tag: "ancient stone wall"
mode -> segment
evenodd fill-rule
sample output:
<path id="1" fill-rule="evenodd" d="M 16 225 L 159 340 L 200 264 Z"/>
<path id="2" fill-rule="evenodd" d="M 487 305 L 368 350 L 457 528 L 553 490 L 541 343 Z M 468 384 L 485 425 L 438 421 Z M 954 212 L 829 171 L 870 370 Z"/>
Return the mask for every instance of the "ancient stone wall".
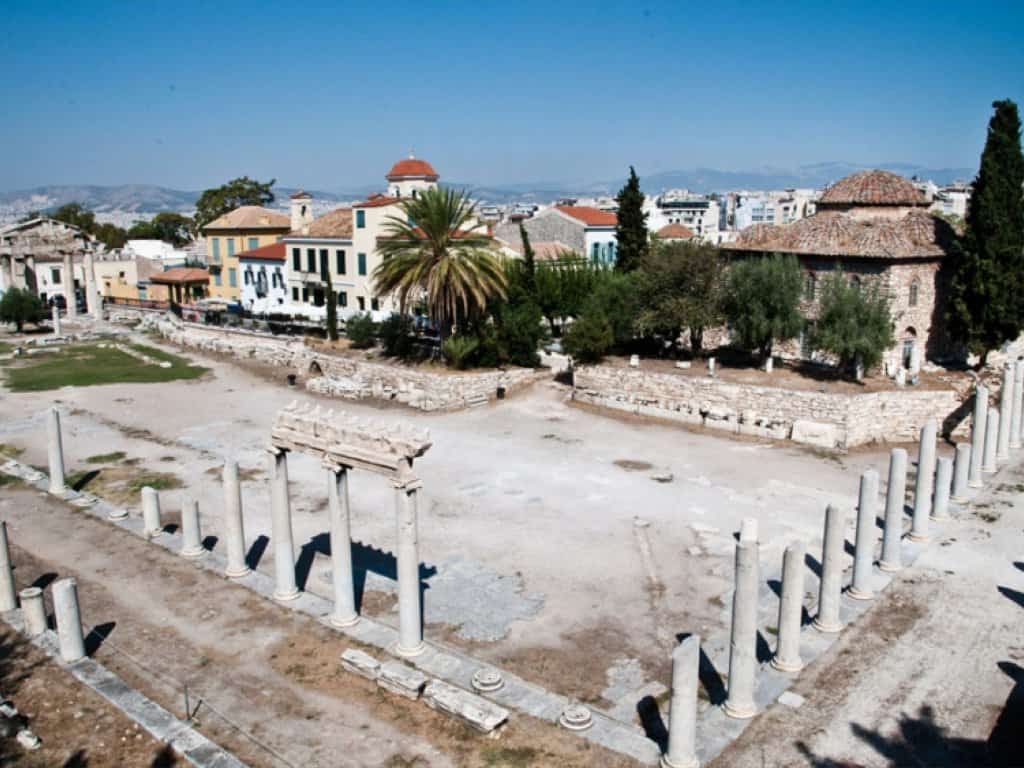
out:
<path id="1" fill-rule="evenodd" d="M 874 442 L 908 442 L 918 439 L 918 431 L 927 418 L 936 417 L 943 434 L 967 435 L 968 422 L 959 394 L 953 390 L 928 391 L 907 389 L 863 394 L 822 393 L 725 382 L 717 379 L 605 366 L 581 366 L 574 373 L 574 399 L 579 402 L 746 435 L 778 439 L 788 439 L 827 448 L 849 448 Z"/>
<path id="2" fill-rule="evenodd" d="M 306 346 L 302 340 L 291 337 L 279 337 L 245 330 L 216 328 L 183 322 L 170 315 L 144 317 L 143 325 L 157 331 L 170 342 L 189 348 L 281 368 L 298 376 L 309 391 L 340 398 L 393 400 L 421 410 L 454 410 L 481 404 L 496 398 L 499 387 L 510 393 L 549 375 L 547 371 L 517 368 L 501 371 L 459 373 L 435 372 L 399 365 L 319 352 Z"/>

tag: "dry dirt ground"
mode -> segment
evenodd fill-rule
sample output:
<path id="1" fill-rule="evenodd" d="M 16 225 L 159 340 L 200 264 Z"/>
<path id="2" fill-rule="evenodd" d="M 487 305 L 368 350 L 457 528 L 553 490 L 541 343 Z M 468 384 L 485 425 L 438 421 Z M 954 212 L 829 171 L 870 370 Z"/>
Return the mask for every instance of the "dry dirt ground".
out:
<path id="1" fill-rule="evenodd" d="M 17 743 L 14 737 L 0 737 L 0 766 L 18 766 L 24 768 L 117 768 L 121 766 L 148 766 L 152 768 L 169 768 L 183 764 L 178 757 L 99 695 L 77 681 L 21 636 L 4 625 L 0 625 L 0 690 L 26 720 L 26 726 L 41 739 L 40 749 L 27 751 Z"/>
<path id="2" fill-rule="evenodd" d="M 338 655 L 352 643 L 307 617 L 298 615 L 121 530 L 86 515 L 35 490 L 9 485 L 0 493 L 0 515 L 8 524 L 17 585 L 43 584 L 64 576 L 77 577 L 83 621 L 96 658 L 140 691 L 180 717 L 184 716 L 184 685 L 188 686 L 191 708 L 201 731 L 251 766 L 380 766 L 384 768 L 443 766 L 626 766 L 632 763 L 540 721 L 517 715 L 499 740 L 489 739 L 423 705 L 380 692 L 370 683 L 341 670 Z M 120 765 L 149 765 L 125 759 Z"/>

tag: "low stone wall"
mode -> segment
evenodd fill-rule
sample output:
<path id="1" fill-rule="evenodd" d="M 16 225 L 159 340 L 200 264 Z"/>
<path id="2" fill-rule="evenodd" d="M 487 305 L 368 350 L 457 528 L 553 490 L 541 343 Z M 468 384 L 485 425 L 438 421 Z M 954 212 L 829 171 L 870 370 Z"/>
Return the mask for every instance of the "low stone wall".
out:
<path id="1" fill-rule="evenodd" d="M 455 410 L 485 403 L 496 398 L 499 388 L 511 393 L 549 375 L 547 371 L 518 368 L 508 370 L 458 374 L 432 371 L 324 353 L 310 348 L 300 338 L 280 337 L 244 330 L 216 328 L 184 322 L 173 315 L 144 317 L 142 326 L 157 331 L 167 340 L 184 347 L 285 369 L 297 375 L 311 392 L 348 399 L 375 399 L 399 402 L 423 411 Z"/>
<path id="2" fill-rule="evenodd" d="M 936 417 L 944 434 L 960 437 L 969 433 L 960 396 L 953 390 L 898 390 L 860 394 L 826 393 L 731 383 L 708 377 L 697 377 L 606 366 L 580 366 L 574 372 L 574 399 L 578 402 L 746 435 L 776 439 L 788 439 L 825 448 L 849 448 L 874 442 L 908 442 L 918 440 L 920 428 L 927 418 Z"/>

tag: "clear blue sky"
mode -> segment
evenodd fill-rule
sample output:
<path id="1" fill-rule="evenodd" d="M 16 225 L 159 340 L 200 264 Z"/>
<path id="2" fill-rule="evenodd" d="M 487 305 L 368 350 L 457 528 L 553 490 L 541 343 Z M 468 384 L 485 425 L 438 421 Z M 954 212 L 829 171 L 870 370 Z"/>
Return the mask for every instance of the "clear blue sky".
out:
<path id="1" fill-rule="evenodd" d="M 1024 3 L 894 2 L 683 3 L 435 2 L 147 2 L 4 2 L 0 3 L 0 190 L 59 183 L 150 183 L 195 190 L 244 174 L 314 189 L 344 189 L 378 181 L 393 161 L 413 148 L 451 181 L 493 184 L 539 181 L 592 181 L 620 177 L 631 162 L 641 174 L 700 166 L 737 171 L 838 160 L 858 163 L 911 162 L 933 167 L 976 167 L 992 100 L 1007 97 L 1024 102 Z"/>

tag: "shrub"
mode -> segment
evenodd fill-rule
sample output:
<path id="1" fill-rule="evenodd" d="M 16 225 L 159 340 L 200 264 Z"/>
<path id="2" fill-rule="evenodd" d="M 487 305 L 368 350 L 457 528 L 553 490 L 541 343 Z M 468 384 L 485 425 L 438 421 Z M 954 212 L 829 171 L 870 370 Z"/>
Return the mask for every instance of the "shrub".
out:
<path id="1" fill-rule="evenodd" d="M 760 257 L 734 263 L 729 271 L 724 310 L 738 345 L 744 349 L 757 351 L 763 359 L 771 355 L 774 343 L 787 340 L 796 336 L 802 328 L 803 320 L 799 310 L 799 303 L 803 287 L 803 273 L 795 256 L 777 254 L 770 257 Z"/>
<path id="2" fill-rule="evenodd" d="M 411 358 L 414 354 L 416 341 L 413 321 L 409 316 L 396 313 L 391 315 L 380 324 L 378 334 L 386 356 L 398 358 L 404 360 Z"/>
<path id="3" fill-rule="evenodd" d="M 35 293 L 27 289 L 12 287 L 6 290 L 0 300 L 0 321 L 15 324 L 18 332 L 22 331 L 25 323 L 38 324 L 45 318 L 46 314 L 41 301 Z"/>
<path id="4" fill-rule="evenodd" d="M 599 362 L 612 346 L 615 340 L 611 324 L 603 313 L 596 312 L 584 314 L 567 330 L 562 339 L 562 350 L 578 362 L 589 363 Z"/>
<path id="5" fill-rule="evenodd" d="M 540 362 L 537 350 L 548 338 L 547 330 L 543 323 L 543 319 L 540 309 L 531 302 L 508 307 L 503 311 L 498 331 L 498 337 L 504 359 L 513 364 L 528 367 L 536 367 Z"/>
<path id="6" fill-rule="evenodd" d="M 351 316 L 346 323 L 346 334 L 353 348 L 358 349 L 367 349 L 373 346 L 376 338 L 377 326 L 369 313 L 362 313 Z"/>
<path id="7" fill-rule="evenodd" d="M 840 272 L 829 277 L 825 283 L 818 318 L 812 338 L 814 347 L 835 354 L 841 372 L 850 372 L 858 362 L 866 369 L 872 368 L 880 362 L 884 351 L 895 343 L 888 299 L 878 291 L 877 285 L 861 288 L 849 282 Z"/>
<path id="8" fill-rule="evenodd" d="M 464 335 L 454 335 L 445 340 L 442 347 L 442 351 L 448 364 L 460 370 L 468 367 L 472 357 L 479 345 L 478 339 L 472 336 Z"/>

